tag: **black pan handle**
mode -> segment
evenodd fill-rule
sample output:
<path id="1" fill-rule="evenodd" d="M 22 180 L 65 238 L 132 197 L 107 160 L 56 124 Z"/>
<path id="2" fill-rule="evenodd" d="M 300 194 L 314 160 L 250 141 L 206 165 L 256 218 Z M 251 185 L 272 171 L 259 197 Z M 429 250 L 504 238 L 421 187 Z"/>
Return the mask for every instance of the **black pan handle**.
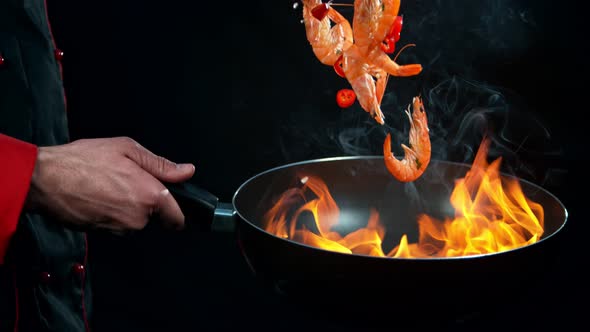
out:
<path id="1" fill-rule="evenodd" d="M 168 189 L 178 203 L 185 216 L 185 228 L 189 230 L 208 231 L 233 231 L 235 224 L 235 211 L 232 204 L 219 202 L 219 198 L 206 190 L 187 182 L 181 183 L 169 183 L 165 184 Z"/>

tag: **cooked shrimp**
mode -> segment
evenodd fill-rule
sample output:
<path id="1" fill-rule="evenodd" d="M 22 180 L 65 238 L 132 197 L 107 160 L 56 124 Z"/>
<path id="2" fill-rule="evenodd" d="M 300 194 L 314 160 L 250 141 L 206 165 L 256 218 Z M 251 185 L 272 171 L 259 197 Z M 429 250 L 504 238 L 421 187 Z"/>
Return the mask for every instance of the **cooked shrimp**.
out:
<path id="1" fill-rule="evenodd" d="M 409 141 L 410 147 L 402 144 L 404 152 L 404 159 L 398 160 L 391 151 L 391 135 L 387 134 L 383 147 L 384 158 L 385 164 L 389 172 L 398 180 L 404 182 L 409 182 L 414 181 L 420 177 L 428 166 L 431 156 L 431 146 L 427 118 L 422 101 L 420 97 L 413 98 L 413 111 L 410 115 L 409 107 L 406 113 L 410 120 Z"/>
<path id="2" fill-rule="evenodd" d="M 371 70 L 370 66 L 366 63 L 366 58 L 362 56 L 359 49 L 356 45 L 352 45 L 349 49 L 345 51 L 342 64 L 342 67 L 348 81 L 351 85 L 362 108 L 367 112 L 380 124 L 384 124 L 384 116 L 381 110 L 380 102 L 377 96 L 376 84 L 370 71 Z M 383 92 L 385 90 L 383 86 Z"/>
<path id="3" fill-rule="evenodd" d="M 323 4 L 321 0 L 303 0 L 303 17 L 307 38 L 312 47 L 314 54 L 323 64 L 333 66 L 344 51 L 352 45 L 353 41 L 353 35 L 352 28 L 348 20 L 344 17 L 332 7 L 328 7 L 328 12 L 326 16 L 320 20 L 313 16 L 312 9 Z M 334 21 L 333 27 L 330 21 Z"/>
<path id="4" fill-rule="evenodd" d="M 367 59 L 367 64 L 384 69 L 389 75 L 404 77 L 418 75 L 422 70 L 422 66 L 418 64 L 400 65 L 390 58 L 388 54 L 382 50 L 381 45 L 389 33 L 399 11 L 400 4 L 400 0 L 355 0 L 355 13 L 353 21 L 353 29 L 354 43 L 358 46 L 360 51 Z"/>
<path id="5" fill-rule="evenodd" d="M 378 17 L 381 15 L 382 8 L 380 4 L 380 0 L 355 0 L 354 5 L 353 27 L 354 45 L 345 51 L 342 66 L 345 76 L 351 85 L 362 108 L 366 111 L 380 124 L 384 124 L 384 116 L 381 110 L 380 104 L 386 88 L 388 74 L 379 68 L 370 65 L 367 60 L 367 56 L 374 43 L 368 36 L 372 36 L 374 31 L 378 29 L 378 25 L 382 24 Z"/>
<path id="6" fill-rule="evenodd" d="M 421 72 L 422 68 L 420 64 L 398 65 L 383 49 L 383 42 L 390 37 L 394 30 L 399 33 L 401 26 L 399 22 L 397 31 L 394 26 L 400 5 L 400 0 L 355 0 L 353 22 L 352 26 L 342 15 L 332 8 L 331 2 L 323 4 L 321 0 L 303 0 L 303 15 L 308 40 L 312 46 L 314 54 L 324 64 L 333 66 L 339 75 L 346 77 L 355 93 L 361 107 L 373 117 L 379 124 L 384 124 L 384 117 L 380 104 L 385 91 L 389 75 L 400 76 L 412 76 Z M 335 23 L 332 27 L 331 21 Z"/>
<path id="7" fill-rule="evenodd" d="M 420 64 L 414 64 L 402 66 L 393 61 L 382 49 L 382 43 L 391 30 L 399 10 L 399 0 L 355 0 L 354 7 L 353 28 L 354 44 L 343 52 L 342 68 L 357 97 L 362 108 L 369 113 L 379 124 L 384 124 L 384 116 L 380 106 L 386 87 L 389 75 L 400 76 L 412 76 L 421 72 L 422 68 Z"/>
<path id="8" fill-rule="evenodd" d="M 354 43 L 358 48 L 358 50 L 363 56 L 367 55 L 372 44 L 372 41 L 370 37 L 375 29 L 378 22 L 375 16 L 378 14 L 378 0 L 354 0 L 353 31 Z"/>

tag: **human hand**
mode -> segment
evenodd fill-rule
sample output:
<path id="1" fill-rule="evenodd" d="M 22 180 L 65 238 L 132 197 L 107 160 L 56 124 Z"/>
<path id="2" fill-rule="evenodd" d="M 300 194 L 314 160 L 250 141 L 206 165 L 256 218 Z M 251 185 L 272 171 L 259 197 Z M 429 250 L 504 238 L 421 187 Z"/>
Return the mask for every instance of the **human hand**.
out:
<path id="1" fill-rule="evenodd" d="M 169 227 L 179 229 L 184 226 L 184 216 L 174 198 L 160 181 L 173 183 L 185 181 L 193 176 L 195 169 L 192 164 L 176 164 L 149 151 L 130 138 L 124 137 L 115 138 L 83 139 L 63 145 L 47 147 L 39 147 L 37 159 L 26 204 L 27 209 L 46 212 L 72 226 L 84 229 L 105 229 L 118 234 L 131 230 L 139 230 L 144 228 L 152 215 L 156 215 Z"/>

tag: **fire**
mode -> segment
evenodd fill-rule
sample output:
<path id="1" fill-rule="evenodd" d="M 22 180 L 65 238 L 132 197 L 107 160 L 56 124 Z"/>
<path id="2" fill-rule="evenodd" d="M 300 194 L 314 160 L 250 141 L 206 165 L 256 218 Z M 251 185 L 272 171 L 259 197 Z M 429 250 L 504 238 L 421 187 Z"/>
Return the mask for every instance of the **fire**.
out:
<path id="1" fill-rule="evenodd" d="M 525 197 L 517 179 L 500 175 L 501 157 L 488 164 L 486 159 L 490 140 L 484 139 L 470 168 L 465 177 L 458 179 L 450 196 L 450 202 L 455 211 L 454 219 L 438 220 L 425 214 L 419 216 L 417 222 L 419 234 L 417 243 L 409 243 L 407 235 L 402 236 L 398 245 L 388 252 L 384 252 L 382 244 L 385 234 L 385 227 L 381 224 L 378 211 L 372 209 L 366 226 L 343 236 L 332 229 L 339 224 L 340 211 L 326 184 L 319 177 L 309 176 L 303 177 L 301 187 L 287 190 L 265 215 L 265 229 L 272 234 L 312 246 L 342 253 L 401 258 L 450 257 L 475 255 L 505 251 L 534 243 L 540 239 L 544 230 L 544 212 L 542 206 Z M 314 198 L 309 199 L 310 193 Z"/>

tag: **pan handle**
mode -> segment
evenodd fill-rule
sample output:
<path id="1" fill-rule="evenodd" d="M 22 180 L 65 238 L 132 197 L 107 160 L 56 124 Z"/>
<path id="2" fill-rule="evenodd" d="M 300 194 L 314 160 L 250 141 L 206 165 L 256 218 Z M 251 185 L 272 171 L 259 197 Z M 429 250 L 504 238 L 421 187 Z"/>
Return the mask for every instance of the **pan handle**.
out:
<path id="1" fill-rule="evenodd" d="M 185 226 L 188 230 L 193 229 L 200 231 L 233 231 L 235 227 L 235 210 L 232 204 L 219 202 L 219 198 L 206 190 L 187 182 L 181 183 L 167 183 L 165 185 L 179 205 L 185 216 Z"/>

